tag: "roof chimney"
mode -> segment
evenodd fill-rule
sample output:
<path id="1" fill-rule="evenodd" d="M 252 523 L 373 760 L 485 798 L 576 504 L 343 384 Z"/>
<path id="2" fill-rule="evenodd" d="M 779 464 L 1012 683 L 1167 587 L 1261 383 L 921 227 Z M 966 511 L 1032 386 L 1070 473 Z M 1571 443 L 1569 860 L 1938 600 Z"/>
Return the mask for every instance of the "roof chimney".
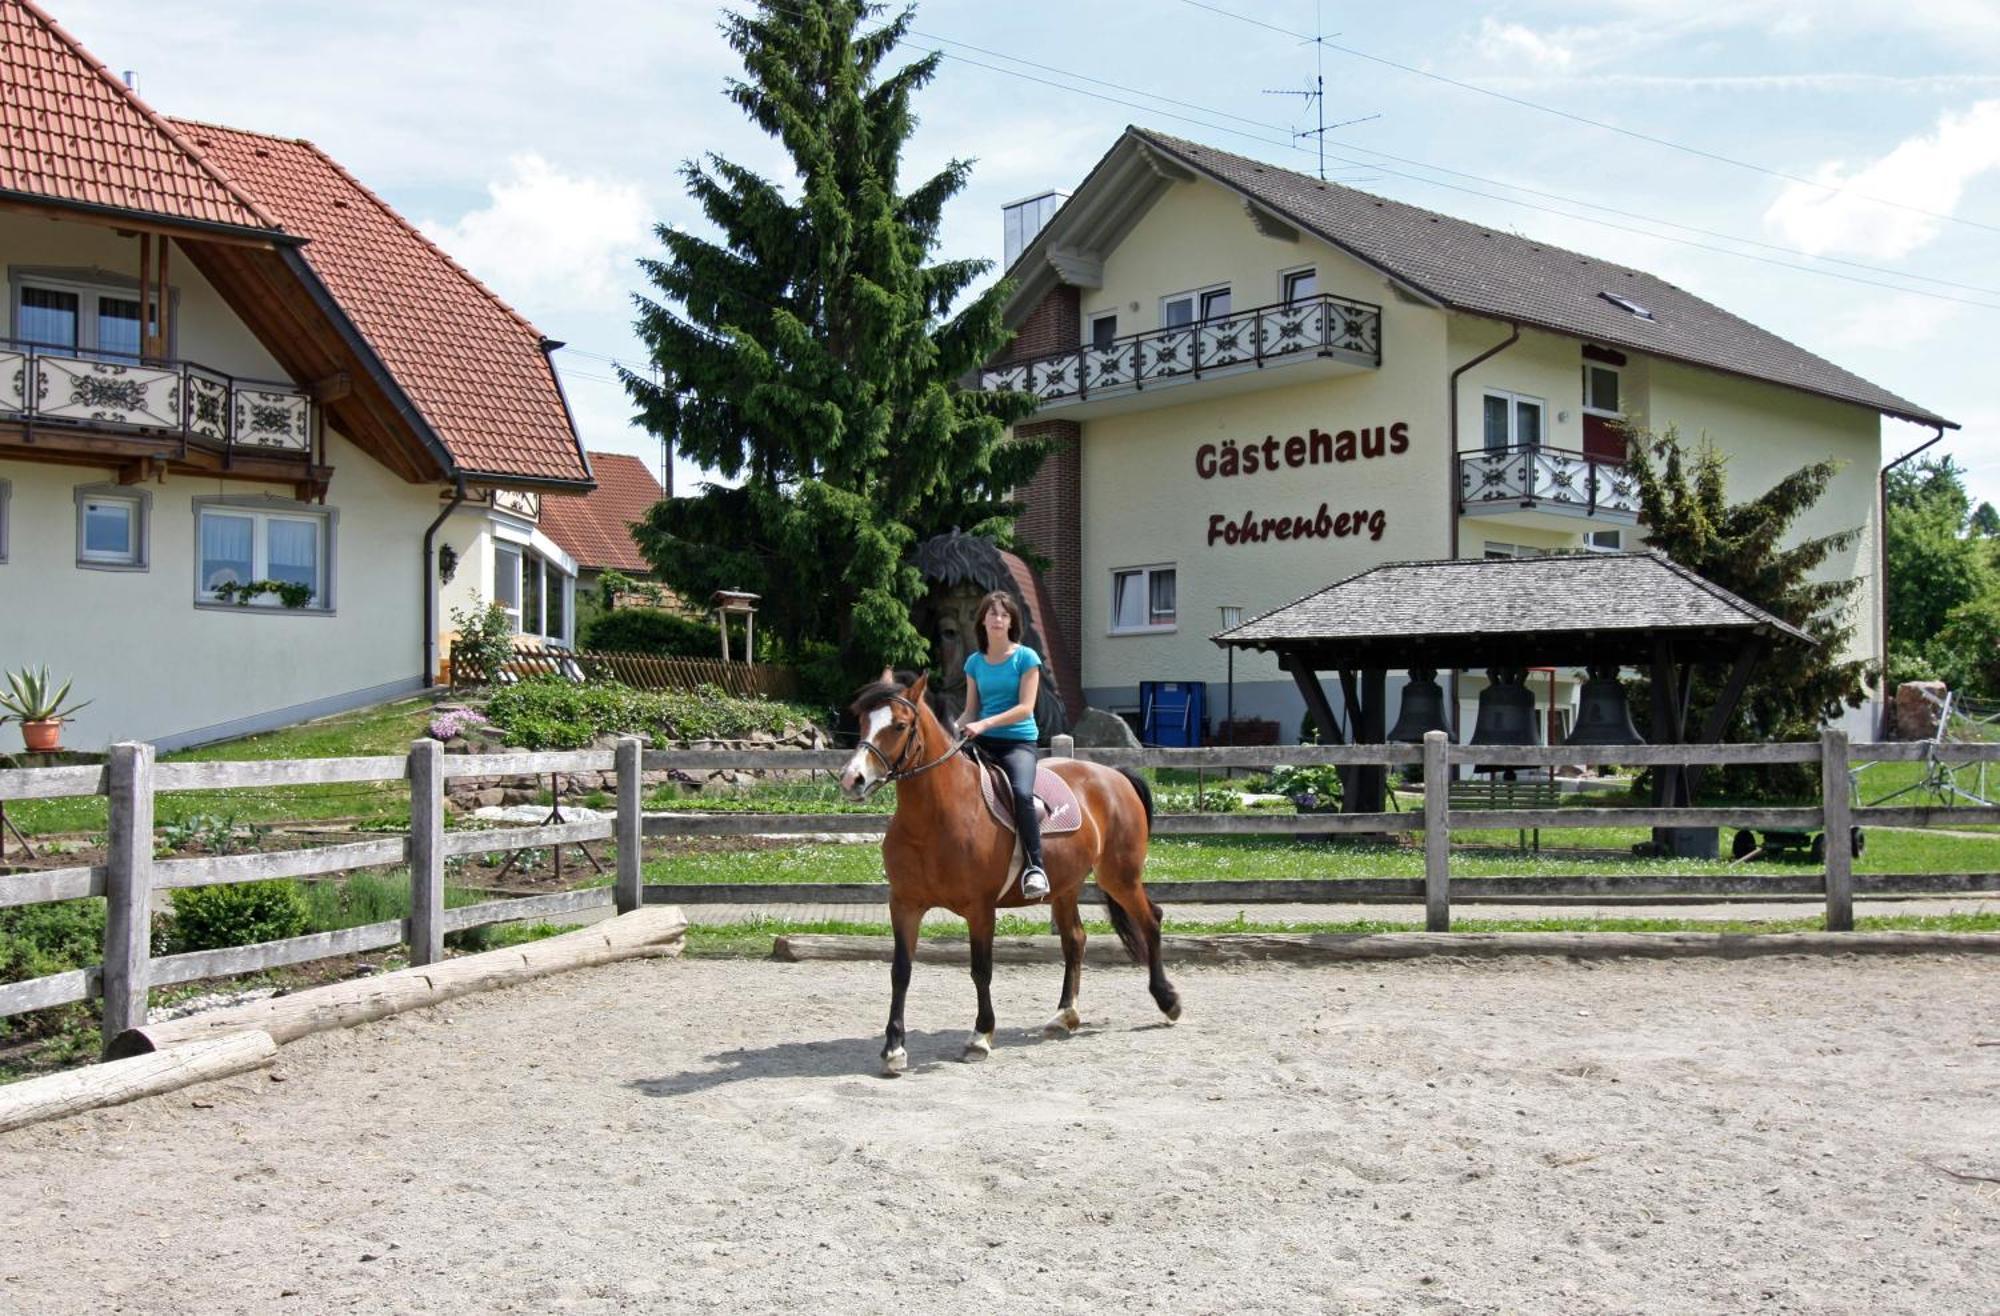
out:
<path id="1" fill-rule="evenodd" d="M 127 69 L 122 72 L 122 80 L 127 89 L 135 94 L 139 94 L 139 76 L 136 70 Z"/>
<path id="2" fill-rule="evenodd" d="M 1051 190 L 1003 206 L 1004 248 L 1003 269 L 1011 268 L 1022 252 L 1035 238 L 1068 198 L 1066 194 Z"/>

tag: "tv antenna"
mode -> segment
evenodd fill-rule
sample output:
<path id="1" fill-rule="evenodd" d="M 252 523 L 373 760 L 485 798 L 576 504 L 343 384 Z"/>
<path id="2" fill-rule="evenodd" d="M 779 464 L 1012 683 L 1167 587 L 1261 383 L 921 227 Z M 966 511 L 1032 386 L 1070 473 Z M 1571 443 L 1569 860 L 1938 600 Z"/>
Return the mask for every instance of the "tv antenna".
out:
<path id="1" fill-rule="evenodd" d="M 1362 116 L 1330 124 L 1326 123 L 1323 66 L 1324 42 L 1340 33 L 1325 34 L 1320 18 L 1320 5 L 1316 3 L 1315 37 L 1308 39 L 1315 49 L 1315 73 L 1303 89 L 1264 89 L 1262 94 L 1300 97 L 1304 98 L 1306 109 L 1316 111 L 1316 127 L 1293 132 L 1294 139 L 1313 138 L 1318 146 L 1318 175 L 1322 182 L 1326 180 L 1325 139 L 1329 131 L 1382 117 L 1379 113 Z"/>

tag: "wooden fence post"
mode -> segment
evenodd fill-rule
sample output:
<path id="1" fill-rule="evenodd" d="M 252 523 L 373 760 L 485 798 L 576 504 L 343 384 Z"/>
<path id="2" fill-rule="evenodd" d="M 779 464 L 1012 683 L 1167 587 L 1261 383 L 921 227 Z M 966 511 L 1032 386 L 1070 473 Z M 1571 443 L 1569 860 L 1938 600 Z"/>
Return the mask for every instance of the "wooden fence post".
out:
<path id="1" fill-rule="evenodd" d="M 1049 757 L 1053 759 L 1067 759 L 1074 757 L 1074 741 L 1072 736 L 1065 734 L 1051 736 Z"/>
<path id="2" fill-rule="evenodd" d="M 1448 737 L 1444 731 L 1427 732 L 1423 743 L 1425 883 L 1426 924 L 1428 932 L 1448 932 L 1450 925 L 1449 884 L 1449 790 Z"/>
<path id="3" fill-rule="evenodd" d="M 1853 853 L 1849 772 L 1849 739 L 1844 730 L 1829 727 L 1822 730 L 1821 745 L 1822 795 L 1823 805 L 1822 832 L 1825 856 L 1826 931 L 1852 931 L 1854 927 L 1852 877 Z"/>
<path id="4" fill-rule="evenodd" d="M 101 977 L 103 1001 L 101 1028 L 104 1046 L 127 1029 L 143 1026 L 147 1021 L 150 974 L 150 893 L 152 882 L 155 805 L 153 787 L 154 748 L 149 744 L 122 742 L 110 747 L 108 763 L 108 828 L 106 874 L 107 909 Z"/>
<path id="5" fill-rule="evenodd" d="M 638 737 L 619 738 L 615 749 L 617 804 L 615 831 L 616 860 L 615 907 L 620 915 L 639 909 L 642 902 L 642 746 Z"/>
<path id="6" fill-rule="evenodd" d="M 411 901 L 409 936 L 411 966 L 430 964 L 443 959 L 444 859 L 442 744 L 428 737 L 412 742 L 408 760 L 410 791 L 409 862 Z"/>

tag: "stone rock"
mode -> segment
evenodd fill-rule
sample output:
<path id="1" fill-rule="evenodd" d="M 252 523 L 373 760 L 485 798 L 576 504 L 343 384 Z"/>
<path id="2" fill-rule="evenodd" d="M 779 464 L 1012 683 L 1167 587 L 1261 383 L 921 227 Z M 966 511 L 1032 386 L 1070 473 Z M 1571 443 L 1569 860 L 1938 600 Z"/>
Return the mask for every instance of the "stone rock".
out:
<path id="1" fill-rule="evenodd" d="M 1908 741 L 1929 739 L 1936 734 L 1939 709 L 1931 700 L 1943 701 L 1948 690 L 1943 682 L 1905 682 L 1897 688 L 1893 708 L 1895 738 Z"/>
<path id="2" fill-rule="evenodd" d="M 1115 714 L 1097 708 L 1087 708 L 1071 729 L 1076 748 L 1091 748 L 1138 749 L 1142 747 L 1137 736 L 1123 719 Z"/>
<path id="3" fill-rule="evenodd" d="M 491 787 L 471 792 L 471 798 L 475 808 L 484 807 L 494 807 L 503 804 L 507 793 L 504 789 L 497 787 Z"/>

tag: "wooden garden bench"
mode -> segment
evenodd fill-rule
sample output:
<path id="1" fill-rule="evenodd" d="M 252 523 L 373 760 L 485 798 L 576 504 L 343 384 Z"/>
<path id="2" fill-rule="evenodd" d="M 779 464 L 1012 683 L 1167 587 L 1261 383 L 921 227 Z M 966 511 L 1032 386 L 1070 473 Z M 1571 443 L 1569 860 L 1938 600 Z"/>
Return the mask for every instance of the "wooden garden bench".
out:
<path id="1" fill-rule="evenodd" d="M 1453 810 L 1494 809 L 1550 809 L 1561 806 L 1561 793 L 1554 781 L 1543 775 L 1509 781 L 1498 775 L 1483 775 L 1451 782 L 1448 793 L 1448 805 Z M 1519 849 L 1539 852 L 1539 827 L 1519 829 Z"/>

